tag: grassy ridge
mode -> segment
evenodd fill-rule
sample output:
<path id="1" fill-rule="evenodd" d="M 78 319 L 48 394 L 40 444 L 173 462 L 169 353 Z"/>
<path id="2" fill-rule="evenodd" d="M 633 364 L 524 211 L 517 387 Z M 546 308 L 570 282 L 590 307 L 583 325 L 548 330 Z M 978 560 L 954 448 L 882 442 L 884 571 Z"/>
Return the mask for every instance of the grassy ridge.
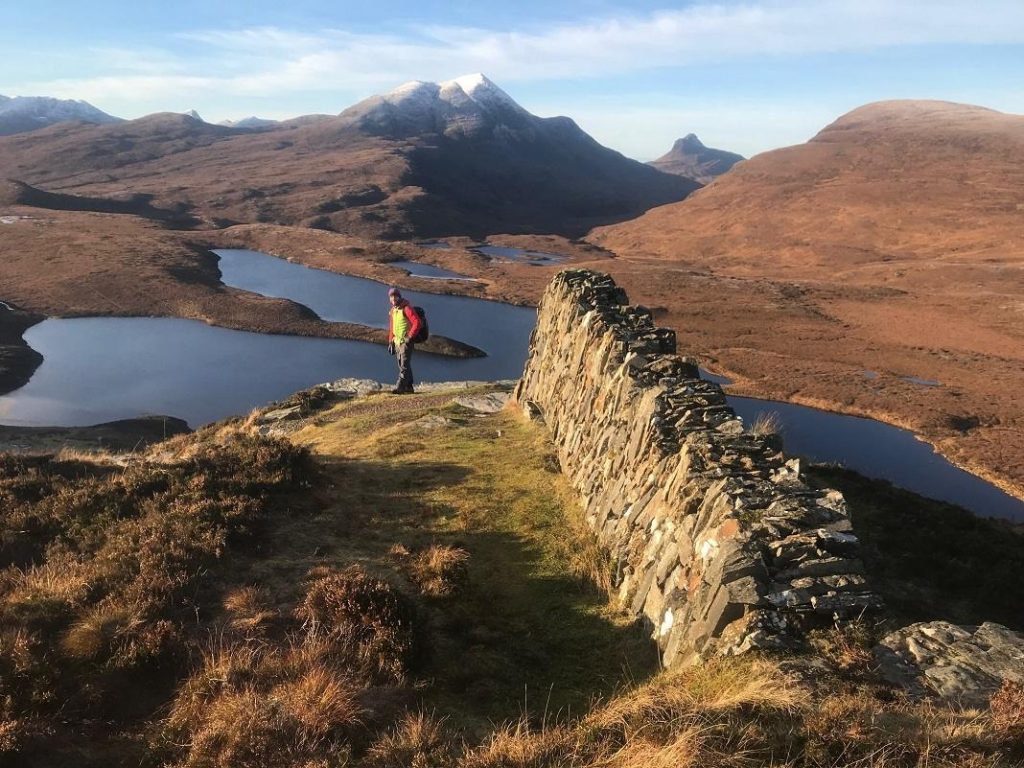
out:
<path id="1" fill-rule="evenodd" d="M 444 392 L 400 398 L 368 397 L 333 406 L 318 400 L 286 437 L 261 437 L 255 421 L 236 422 L 156 445 L 130 461 L 108 456 L 0 457 L 0 765 L 163 765 L 184 768 L 358 766 L 365 768 L 646 768 L 650 766 L 1012 766 L 1024 759 L 1024 690 L 1008 685 L 988 712 L 912 700 L 875 678 L 870 648 L 874 627 L 818 636 L 818 658 L 722 658 L 700 668 L 660 672 L 647 640 L 596 585 L 606 578 L 606 561 L 591 539 L 542 431 L 508 411 L 483 417 L 460 407 Z M 900 538 L 885 539 L 908 500 L 888 506 L 884 489 L 866 483 L 846 488 L 866 541 L 900 563 Z M 895 595 L 902 580 L 925 585 L 910 547 L 907 564 L 878 573 Z M 963 570 L 960 605 L 986 581 Z M 987 552 L 1020 553 L 1013 539 L 999 540 Z M 985 558 L 985 538 L 972 542 L 975 561 Z"/>

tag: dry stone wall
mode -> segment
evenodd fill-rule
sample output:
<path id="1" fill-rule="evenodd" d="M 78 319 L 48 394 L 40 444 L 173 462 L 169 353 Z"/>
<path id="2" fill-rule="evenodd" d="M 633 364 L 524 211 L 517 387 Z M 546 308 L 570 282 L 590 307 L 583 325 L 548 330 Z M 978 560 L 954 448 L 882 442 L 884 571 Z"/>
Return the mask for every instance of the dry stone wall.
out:
<path id="1" fill-rule="evenodd" d="M 563 469 L 580 495 L 588 523 L 612 556 L 619 595 L 632 612 L 646 618 L 666 666 L 713 655 L 801 645 L 806 627 L 850 618 L 880 607 L 880 599 L 868 589 L 842 494 L 836 491 L 812 489 L 801 481 L 798 460 L 786 460 L 777 437 L 753 435 L 727 404 L 720 386 L 700 378 L 695 363 L 677 355 L 674 331 L 655 326 L 649 310 L 628 304 L 624 291 L 607 275 L 585 270 L 559 272 L 544 293 L 526 367 L 514 395 L 526 411 L 546 421 Z"/>

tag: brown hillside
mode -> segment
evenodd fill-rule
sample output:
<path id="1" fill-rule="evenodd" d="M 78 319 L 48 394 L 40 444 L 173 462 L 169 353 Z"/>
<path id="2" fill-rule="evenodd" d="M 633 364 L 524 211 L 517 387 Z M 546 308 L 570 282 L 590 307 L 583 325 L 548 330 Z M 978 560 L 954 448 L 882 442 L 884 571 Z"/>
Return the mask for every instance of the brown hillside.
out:
<path id="1" fill-rule="evenodd" d="M 417 193 L 403 187 L 402 179 L 409 167 L 401 155 L 402 146 L 340 128 L 331 120 L 299 125 L 286 125 L 269 132 L 211 126 L 188 116 L 166 114 L 105 126 L 59 125 L 29 134 L 0 138 L 0 177 L 19 180 L 45 191 L 95 198 L 131 199 L 143 195 L 158 209 L 191 212 L 212 225 L 239 222 L 313 223 L 325 208 L 351 209 L 346 230 L 382 232 L 387 215 L 378 209 L 375 219 L 367 211 L 393 195 L 392 205 Z"/>
<path id="2" fill-rule="evenodd" d="M 839 118 L 808 143 L 755 156 L 681 203 L 660 207 L 633 221 L 595 230 L 589 239 L 620 256 L 617 269 L 629 293 L 665 310 L 660 321 L 677 329 L 681 343 L 735 377 L 739 392 L 787 399 L 880 418 L 917 430 L 953 459 L 1019 492 L 1024 492 L 1024 250 L 1024 118 L 972 106 L 930 101 L 899 101 L 870 104 Z M 918 383 L 906 377 L 939 382 L 939 387 Z"/>
<path id="3" fill-rule="evenodd" d="M 791 266 L 808 278 L 818 269 L 829 275 L 873 262 L 911 259 L 1003 257 L 1024 251 L 1024 118 L 977 107 L 932 101 L 896 101 L 871 104 L 842 116 L 806 144 L 764 153 L 736 167 L 725 179 L 679 203 L 658 208 L 633 221 L 598 230 L 592 239 L 625 255 L 712 260 L 717 267 L 739 267 L 753 262 L 770 269 Z"/>
<path id="4" fill-rule="evenodd" d="M 443 120 L 401 122 L 402 131 L 389 129 L 398 114 L 404 120 L 421 116 L 412 107 L 373 97 L 336 117 L 293 121 L 258 130 L 209 125 L 190 116 L 166 113 L 110 125 L 61 124 L 30 133 L 0 138 L 0 178 L 22 182 L 44 193 L 70 194 L 90 201 L 84 210 L 112 210 L 96 201 L 109 198 L 121 206 L 139 202 L 180 220 L 190 215 L 194 226 L 221 226 L 238 223 L 270 223 L 327 229 L 365 237 L 392 239 L 462 235 L 553 233 L 576 237 L 598 225 L 630 219 L 654 206 L 683 199 L 698 184 L 653 169 L 598 144 L 568 118 L 537 118 L 511 102 L 505 111 L 458 109 L 460 121 L 473 117 L 472 130 L 453 131 Z"/>

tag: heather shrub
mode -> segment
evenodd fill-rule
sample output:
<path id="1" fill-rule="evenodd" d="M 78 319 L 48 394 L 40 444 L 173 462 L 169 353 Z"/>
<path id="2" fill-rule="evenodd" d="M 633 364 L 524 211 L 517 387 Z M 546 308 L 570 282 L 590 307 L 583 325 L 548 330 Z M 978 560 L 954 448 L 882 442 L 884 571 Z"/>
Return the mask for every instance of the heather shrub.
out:
<path id="1" fill-rule="evenodd" d="M 358 656 L 386 680 L 401 681 L 418 650 L 415 610 L 411 601 L 386 582 L 371 576 L 356 565 L 341 571 L 316 572 L 295 614 L 310 635 L 325 635 L 331 642 L 356 648 Z"/>
<path id="2" fill-rule="evenodd" d="M 990 705 L 993 728 L 998 737 L 1012 749 L 1019 753 L 1024 753 L 1024 684 L 1017 682 L 1006 680 L 1000 689 L 992 698 Z"/>
<path id="3" fill-rule="evenodd" d="M 219 607 L 215 585 L 226 554 L 257 536 L 272 500 L 303 487 L 309 474 L 307 453 L 288 443 L 234 431 L 222 434 L 208 432 L 162 444 L 122 467 L 101 458 L 88 460 L 69 454 L 27 457 L 0 455 L 0 665 L 0 714 L 11 720 L 58 716 L 65 722 L 102 713 L 107 705 L 120 709 L 134 697 L 121 694 L 153 671 L 179 668 L 188 655 L 188 637 L 202 609 Z"/>

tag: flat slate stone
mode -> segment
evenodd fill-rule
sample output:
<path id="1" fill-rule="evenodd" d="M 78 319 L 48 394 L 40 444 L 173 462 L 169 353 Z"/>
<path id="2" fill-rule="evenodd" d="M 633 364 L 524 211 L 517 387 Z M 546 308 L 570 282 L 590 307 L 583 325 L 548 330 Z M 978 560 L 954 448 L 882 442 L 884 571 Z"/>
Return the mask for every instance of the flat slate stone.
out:
<path id="1" fill-rule="evenodd" d="M 875 649 L 880 673 L 888 680 L 916 693 L 932 692 L 943 698 L 958 701 L 971 706 L 987 706 L 991 697 L 1006 680 L 1024 684 L 1024 635 L 998 624 L 987 622 L 977 627 L 956 625 L 942 621 L 914 623 L 886 636 Z"/>
<path id="2" fill-rule="evenodd" d="M 455 404 L 473 411 L 486 414 L 495 413 L 502 410 L 508 402 L 510 398 L 510 393 L 504 392 L 494 392 L 486 394 L 461 396 L 454 399 Z"/>

